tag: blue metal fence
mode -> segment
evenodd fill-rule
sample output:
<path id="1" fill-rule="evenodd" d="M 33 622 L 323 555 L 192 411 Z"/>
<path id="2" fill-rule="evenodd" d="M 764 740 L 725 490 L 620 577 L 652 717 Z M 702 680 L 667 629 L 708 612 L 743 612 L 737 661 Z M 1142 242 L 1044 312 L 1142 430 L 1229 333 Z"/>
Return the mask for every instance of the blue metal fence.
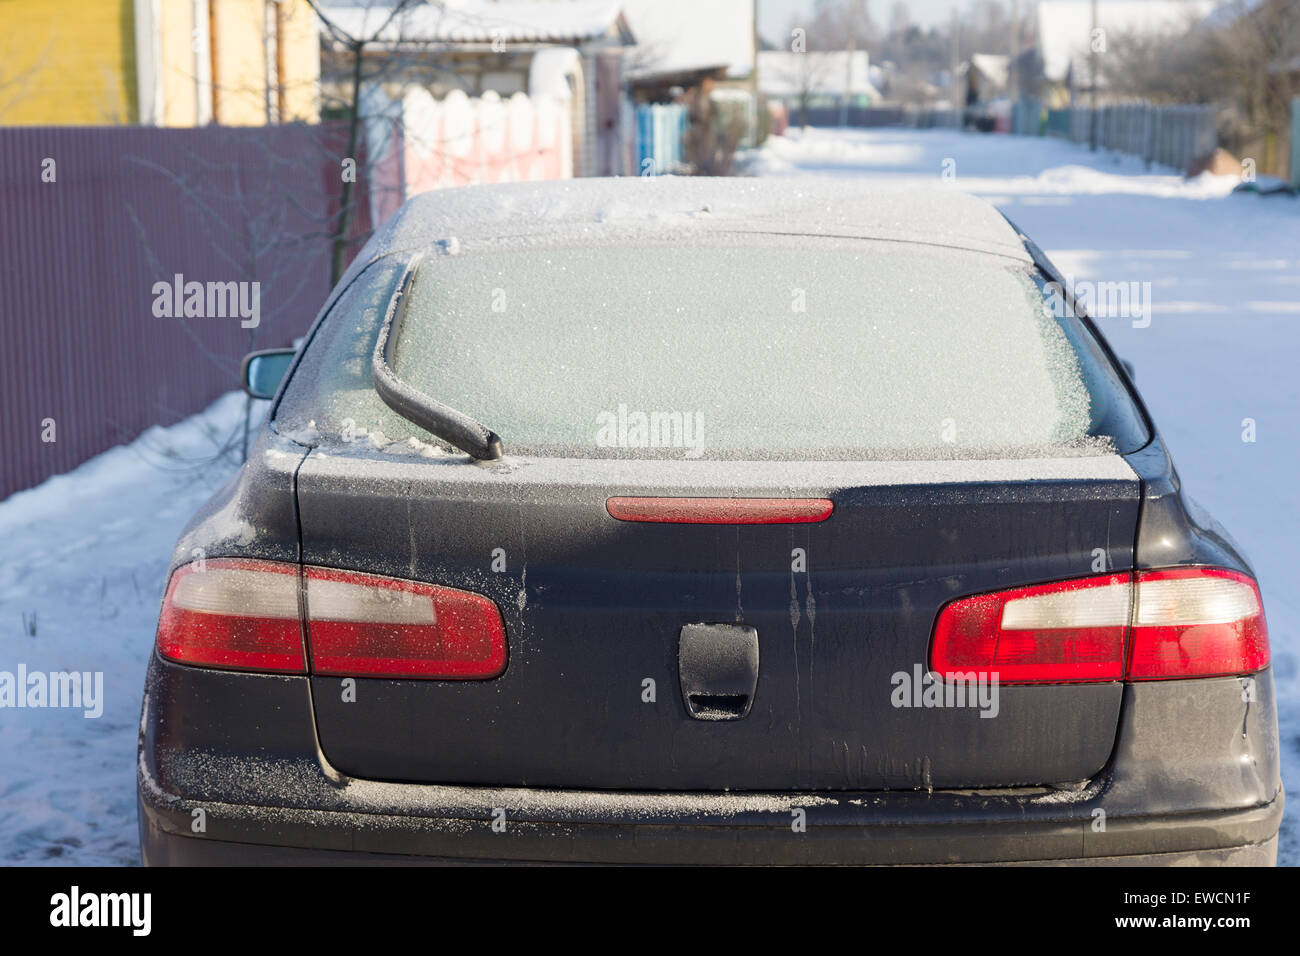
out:
<path id="1" fill-rule="evenodd" d="M 1300 189 L 1300 96 L 1292 99 L 1291 108 L 1290 156 L 1290 182 L 1293 187 Z"/>
<path id="2" fill-rule="evenodd" d="M 1040 100 L 1029 97 L 1022 97 L 1013 104 L 1010 133 L 1019 135 L 1034 136 L 1043 135 L 1046 121 L 1045 111 Z"/>
<path id="3" fill-rule="evenodd" d="M 680 104 L 645 104 L 637 107 L 636 114 L 637 148 L 637 172 L 642 175 L 657 175 L 674 171 L 684 164 L 684 137 L 689 124 L 689 115 L 686 107 Z"/>
<path id="4" fill-rule="evenodd" d="M 1142 157 L 1148 164 L 1157 163 L 1185 171 L 1199 159 L 1212 152 L 1217 143 L 1215 108 L 1208 105 L 1155 105 L 1143 102 L 1133 102 L 1098 107 L 1095 118 L 1087 106 L 1048 110 L 1044 130 L 1046 134 L 1084 143 L 1090 142 L 1095 134 L 1097 146 Z"/>

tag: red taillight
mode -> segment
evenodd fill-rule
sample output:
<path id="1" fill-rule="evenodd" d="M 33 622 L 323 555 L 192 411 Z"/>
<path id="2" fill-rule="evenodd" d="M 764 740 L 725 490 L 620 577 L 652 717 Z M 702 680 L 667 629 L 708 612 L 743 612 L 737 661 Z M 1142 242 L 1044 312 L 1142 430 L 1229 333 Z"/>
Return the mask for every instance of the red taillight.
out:
<path id="1" fill-rule="evenodd" d="M 157 649 L 164 658 L 192 665 L 243 670 L 306 673 L 298 600 L 299 582 L 297 565 L 246 559 L 219 558 L 183 565 L 173 573 L 163 603 L 157 635 Z"/>
<path id="2" fill-rule="evenodd" d="M 995 675 L 1000 684 L 1065 683 L 1200 677 L 1254 673 L 1269 664 L 1266 628 L 1257 587 L 1249 577 L 1223 569 L 1187 568 L 1085 578 L 962 598 L 943 607 L 936 622 L 931 642 L 930 667 L 945 677 L 958 674 Z"/>
<path id="3" fill-rule="evenodd" d="M 219 558 L 180 566 L 173 574 L 163 604 L 157 636 L 158 652 L 167 659 L 191 665 L 266 672 L 308 674 L 300 602 L 301 584 L 312 673 L 321 674 L 436 679 L 488 679 L 505 671 L 507 641 L 499 610 L 490 599 L 468 592 L 411 581 L 345 571 L 258 560 Z"/>
<path id="4" fill-rule="evenodd" d="M 506 667 L 506 644 L 504 626 L 498 608 L 491 600 L 473 593 L 423 583 L 310 566 L 305 569 L 308 630 L 313 672 L 321 674 L 417 678 L 484 679 L 498 676 Z"/>
<path id="5" fill-rule="evenodd" d="M 722 524 L 758 524 L 813 523 L 825 520 L 833 511 L 833 502 L 827 499 L 670 497 L 612 497 L 607 500 L 607 512 L 618 520 L 637 522 Z"/>
<path id="6" fill-rule="evenodd" d="M 945 676 L 954 673 L 996 674 L 1000 684 L 1115 681 L 1123 678 L 1125 643 L 1131 603 L 1131 576 L 1123 574 L 1020 588 L 953 601 L 942 610 L 935 626 L 931 655 L 932 668 Z"/>
<path id="7" fill-rule="evenodd" d="M 1269 665 L 1270 656 L 1266 624 L 1256 581 L 1242 574 L 1222 569 L 1191 568 L 1142 572 L 1138 576 L 1128 673 L 1129 680 L 1145 680 L 1228 675 L 1253 673 Z"/>

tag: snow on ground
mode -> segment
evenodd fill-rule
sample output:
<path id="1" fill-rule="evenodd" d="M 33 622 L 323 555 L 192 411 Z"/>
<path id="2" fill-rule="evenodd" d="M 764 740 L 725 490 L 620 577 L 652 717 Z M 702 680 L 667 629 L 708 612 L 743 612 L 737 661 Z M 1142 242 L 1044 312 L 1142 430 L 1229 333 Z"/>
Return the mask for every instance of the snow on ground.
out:
<path id="1" fill-rule="evenodd" d="M 1139 386 L 1174 453 L 1187 489 L 1234 532 L 1261 577 L 1272 636 L 1288 790 L 1300 795 L 1300 600 L 1292 591 L 1300 517 L 1293 498 L 1300 434 L 1296 413 L 1300 342 L 1300 201 L 1228 194 L 1233 182 L 1208 177 L 1189 183 L 1167 172 L 1147 173 L 1137 160 L 1111 157 L 1058 141 L 935 131 L 818 131 L 772 140 L 755 158 L 751 170 L 765 175 L 871 176 L 932 183 L 950 169 L 953 185 L 997 202 L 1075 279 L 1152 282 L 1152 322 L 1144 329 L 1120 319 L 1103 320 L 1103 329 L 1121 355 L 1135 362 Z M 0 721 L 0 863 L 135 863 L 134 748 L 143 678 L 170 551 L 187 518 L 237 467 L 228 447 L 244 413 L 243 397 L 229 394 L 203 414 L 168 429 L 152 429 L 137 440 L 0 504 L 0 669 L 103 671 L 104 711 L 96 720 L 65 710 L 5 710 Z M 1293 797 L 1284 825 L 1280 862 L 1300 864 L 1300 801 Z M 1242 420 L 1256 421 L 1257 441 L 1242 442 Z"/>
<path id="2" fill-rule="evenodd" d="M 1120 356 L 1133 362 L 1139 389 L 1171 450 L 1186 490 L 1232 532 L 1260 578 L 1269 626 L 1279 703 L 1284 782 L 1291 797 L 1284 819 L 1278 862 L 1300 866 L 1300 596 L 1294 587 L 1300 559 L 1300 508 L 1296 507 L 1296 476 L 1300 461 L 1300 200 L 1231 193 L 1235 178 L 1203 176 L 1189 182 L 1168 170 L 1146 171 L 1141 161 L 1057 140 L 931 130 L 812 130 L 770 140 L 749 168 L 760 175 L 870 176 L 897 182 L 946 182 L 992 201 L 1041 246 L 1062 272 L 1075 281 L 1151 282 L 1151 323 L 1136 329 L 1130 319 L 1110 318 L 1098 323 Z M 1243 441 L 1244 419 L 1255 421 L 1256 441 Z"/>
<path id="3" fill-rule="evenodd" d="M 87 718 L 83 709 L 6 709 L 0 712 L 0 864 L 76 863 L 84 866 L 138 863 L 134 782 L 136 739 L 145 669 L 170 556 L 181 529 L 195 511 L 237 468 L 237 457 L 226 446 L 242 442 L 243 395 L 230 393 L 206 411 L 168 429 L 152 428 L 128 446 L 118 447 L 33 489 L 17 493 L 0 504 L 0 668 L 4 670 L 102 672 L 102 716 Z"/>

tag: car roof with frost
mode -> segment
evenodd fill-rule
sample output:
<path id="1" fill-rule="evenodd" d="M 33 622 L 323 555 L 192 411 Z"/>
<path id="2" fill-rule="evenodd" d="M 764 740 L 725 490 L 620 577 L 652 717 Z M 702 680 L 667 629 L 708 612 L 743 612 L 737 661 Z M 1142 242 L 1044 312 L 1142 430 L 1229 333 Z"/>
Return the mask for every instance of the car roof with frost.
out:
<path id="1" fill-rule="evenodd" d="M 1032 261 L 1014 230 L 990 203 L 950 187 L 881 185 L 857 179 L 658 177 L 593 178 L 475 186 L 429 191 L 409 199 L 370 242 L 367 257 L 432 248 L 455 252 L 463 244 L 491 244 L 515 238 L 553 236 L 597 241 L 666 235 L 688 240 L 691 233 L 742 232 L 823 235 L 942 245 Z"/>

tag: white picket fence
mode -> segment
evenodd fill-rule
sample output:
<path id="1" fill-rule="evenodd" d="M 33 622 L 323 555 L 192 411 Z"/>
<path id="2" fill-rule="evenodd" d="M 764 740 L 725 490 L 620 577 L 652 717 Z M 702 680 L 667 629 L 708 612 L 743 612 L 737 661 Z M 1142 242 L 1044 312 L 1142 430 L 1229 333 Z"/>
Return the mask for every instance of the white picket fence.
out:
<path id="1" fill-rule="evenodd" d="M 473 99 L 457 89 L 438 101 L 424 88 L 411 87 L 397 100 L 378 88 L 367 91 L 364 102 L 373 222 L 380 225 L 409 197 L 429 190 L 461 185 L 571 178 L 574 170 L 573 141 L 569 102 L 553 98 L 516 93 L 504 100 L 492 91 Z"/>

